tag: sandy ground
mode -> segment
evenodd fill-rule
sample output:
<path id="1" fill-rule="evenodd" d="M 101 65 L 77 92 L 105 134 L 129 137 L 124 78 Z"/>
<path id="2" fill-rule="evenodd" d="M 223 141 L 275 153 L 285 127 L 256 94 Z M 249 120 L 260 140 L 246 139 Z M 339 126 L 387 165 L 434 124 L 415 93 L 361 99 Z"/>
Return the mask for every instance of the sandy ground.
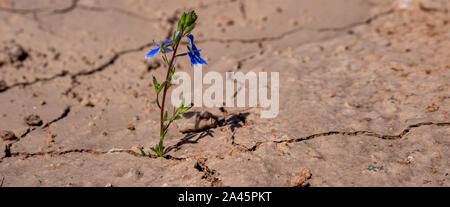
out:
<path id="1" fill-rule="evenodd" d="M 291 0 L 275 1 L 213 0 L 172 1 L 160 0 L 0 0 L 0 130 L 4 130 L 0 142 L 0 186 L 333 186 L 450 186 L 449 148 L 450 144 L 450 3 L 446 0 L 401 0 L 397 1 L 361 0 Z M 195 34 L 208 64 L 203 70 L 224 73 L 229 71 L 280 72 L 280 113 L 275 119 L 260 119 L 260 108 L 226 108 L 228 113 L 224 114 L 215 108 L 209 110 L 222 118 L 220 126 L 208 131 L 188 135 L 180 133 L 175 125 L 167 136 L 166 145 L 172 148 L 165 158 L 141 157 L 138 149 L 141 145 L 147 150 L 158 142 L 159 116 L 151 83 L 152 74 L 162 80 L 166 69 L 156 62 L 143 59 L 155 40 L 162 41 L 168 36 L 181 12 L 195 9 L 200 17 Z M 178 70 L 192 73 L 192 68 L 187 60 L 179 61 Z M 31 117 L 26 124 L 25 118 L 33 114 L 38 115 L 42 122 Z"/>

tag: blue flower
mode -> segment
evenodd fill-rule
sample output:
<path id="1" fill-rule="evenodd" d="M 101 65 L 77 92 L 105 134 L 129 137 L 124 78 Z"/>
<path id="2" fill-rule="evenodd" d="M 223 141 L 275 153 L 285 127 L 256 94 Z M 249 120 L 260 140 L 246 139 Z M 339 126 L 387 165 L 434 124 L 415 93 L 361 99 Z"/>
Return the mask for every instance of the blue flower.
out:
<path id="1" fill-rule="evenodd" d="M 154 41 L 153 42 L 158 48 L 152 50 L 144 57 L 147 58 L 151 58 L 161 51 L 161 46 L 157 43 Z M 167 49 L 165 49 L 165 53 L 166 53 L 172 52 L 173 51 L 165 47 L 172 45 L 173 43 L 173 41 L 171 40 L 166 40 L 162 42 L 162 46 Z"/>
<path id="2" fill-rule="evenodd" d="M 200 57 L 200 51 L 202 50 L 198 50 L 194 43 L 194 36 L 192 35 L 188 35 L 190 51 L 187 52 L 188 56 L 189 55 L 191 62 L 192 65 L 203 64 L 207 64 L 205 60 Z"/>

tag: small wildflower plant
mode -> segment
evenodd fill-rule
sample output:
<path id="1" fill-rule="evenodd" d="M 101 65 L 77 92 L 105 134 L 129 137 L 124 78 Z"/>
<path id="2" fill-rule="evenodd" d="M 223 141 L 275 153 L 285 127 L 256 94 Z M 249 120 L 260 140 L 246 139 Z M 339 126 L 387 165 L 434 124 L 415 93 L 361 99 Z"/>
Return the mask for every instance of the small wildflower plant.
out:
<path id="1" fill-rule="evenodd" d="M 171 82 L 174 77 L 176 59 L 183 56 L 188 56 L 193 66 L 200 64 L 206 64 L 205 60 L 200 57 L 200 51 L 194 43 L 194 36 L 191 34 L 196 25 L 196 21 L 198 17 L 194 11 L 187 13 L 183 13 L 178 23 L 177 31 L 174 34 L 172 40 L 166 40 L 159 44 L 154 41 L 154 45 L 158 47 L 150 51 L 145 57 L 147 59 L 155 57 L 157 54 L 161 54 L 162 59 L 167 67 L 167 73 L 166 78 L 163 82 L 159 82 L 153 75 L 153 84 L 156 95 L 156 103 L 160 111 L 160 139 L 158 144 L 150 149 L 159 157 L 163 156 L 165 152 L 165 148 L 163 142 L 170 126 L 173 122 L 182 118 L 182 114 L 192 108 L 192 104 L 186 105 L 185 106 L 184 99 L 179 107 L 174 109 L 170 117 L 168 111 L 165 111 L 166 97 L 168 89 L 172 86 Z M 178 54 L 180 42 L 183 38 L 187 38 L 189 43 L 186 52 Z M 142 155 L 147 156 L 146 152 L 141 151 Z M 172 57 L 169 60 L 168 56 Z M 160 101 L 160 94 L 162 98 Z"/>

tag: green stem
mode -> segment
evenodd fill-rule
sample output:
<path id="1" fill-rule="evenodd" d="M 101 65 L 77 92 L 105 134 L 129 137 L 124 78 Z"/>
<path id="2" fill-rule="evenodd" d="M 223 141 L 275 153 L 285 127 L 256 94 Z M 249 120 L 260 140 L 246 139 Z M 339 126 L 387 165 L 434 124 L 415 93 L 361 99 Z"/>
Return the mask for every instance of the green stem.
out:
<path id="1" fill-rule="evenodd" d="M 161 106 L 160 121 L 160 139 L 159 146 L 161 147 L 163 146 L 164 134 L 164 123 L 163 119 L 164 115 L 165 101 L 169 83 L 168 85 L 167 81 L 169 81 L 171 68 L 172 68 L 174 61 L 176 57 L 176 54 L 179 44 L 182 41 L 178 41 L 174 48 L 172 57 L 168 66 L 168 69 L 166 77 L 166 83 L 164 87 L 162 102 Z M 180 35 L 183 35 L 184 29 L 184 27 L 180 32 L 179 36 Z M 169 125 L 167 127 L 171 125 L 169 123 Z"/>

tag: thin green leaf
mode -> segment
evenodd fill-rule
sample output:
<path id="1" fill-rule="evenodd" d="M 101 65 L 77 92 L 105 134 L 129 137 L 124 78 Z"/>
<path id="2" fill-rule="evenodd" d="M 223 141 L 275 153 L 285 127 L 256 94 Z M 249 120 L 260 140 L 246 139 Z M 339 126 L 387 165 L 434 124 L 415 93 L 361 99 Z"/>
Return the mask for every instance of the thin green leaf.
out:
<path id="1" fill-rule="evenodd" d="M 158 90 L 159 86 L 160 86 L 155 77 L 153 75 L 153 85 L 157 94 L 158 94 L 160 90 Z"/>
<path id="2" fill-rule="evenodd" d="M 180 53 L 182 54 L 177 54 L 176 57 L 186 56 L 188 54 L 186 53 Z"/>
<path id="3" fill-rule="evenodd" d="M 185 36 L 188 36 L 186 35 L 190 34 L 191 30 L 192 32 L 196 25 L 195 23 L 194 23 L 189 26 L 187 28 L 185 32 Z"/>
<path id="4" fill-rule="evenodd" d="M 147 156 L 147 155 L 144 151 L 143 149 L 140 149 L 142 156 Z"/>
<path id="5" fill-rule="evenodd" d="M 182 118 L 180 117 L 182 116 L 178 115 L 172 119 L 175 121 L 176 120 L 180 120 Z"/>
<path id="6" fill-rule="evenodd" d="M 165 111 L 163 119 L 163 121 L 167 121 L 168 116 L 168 112 L 166 111 Z"/>
<path id="7" fill-rule="evenodd" d="M 166 84 L 166 81 L 164 82 L 160 85 L 158 87 L 156 90 L 157 94 L 159 94 Z"/>
<path id="8" fill-rule="evenodd" d="M 169 65 L 168 61 L 165 56 L 162 56 L 163 60 L 167 66 L 168 65 Z"/>

